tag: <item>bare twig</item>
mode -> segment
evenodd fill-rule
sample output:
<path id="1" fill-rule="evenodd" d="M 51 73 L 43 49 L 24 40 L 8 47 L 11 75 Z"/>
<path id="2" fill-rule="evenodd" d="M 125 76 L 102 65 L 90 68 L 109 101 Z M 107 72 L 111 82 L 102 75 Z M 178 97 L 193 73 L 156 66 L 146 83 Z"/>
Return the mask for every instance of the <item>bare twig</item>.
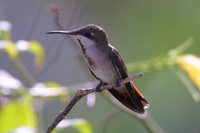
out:
<path id="1" fill-rule="evenodd" d="M 100 91 L 98 90 L 104 91 L 102 90 L 117 89 L 116 85 L 114 84 L 109 84 L 107 85 L 103 85 L 96 87 L 92 88 L 80 89 L 76 92 L 76 94 L 71 100 L 69 103 L 60 114 L 57 115 L 57 116 L 48 128 L 46 132 L 47 133 L 51 133 L 58 124 L 58 123 L 64 119 L 65 119 L 66 116 L 76 103 L 83 97 L 91 93 L 98 92 Z M 138 73 L 134 74 L 130 77 L 129 77 L 126 79 L 120 81 L 121 83 L 121 85 L 130 81 L 129 79 L 135 79 L 141 77 L 142 74 L 141 73 Z"/>
<path id="2" fill-rule="evenodd" d="M 53 21 L 58 29 L 60 30 L 64 30 L 64 26 L 60 23 L 60 13 L 61 7 L 58 5 L 54 3 L 55 4 L 51 4 L 50 3 L 49 8 L 51 11 L 52 12 L 54 21 Z"/>
<path id="3" fill-rule="evenodd" d="M 60 21 L 60 14 L 61 8 L 60 6 L 56 4 L 51 4 L 53 5 L 49 5 L 51 6 L 49 7 L 52 12 L 55 25 L 58 30 L 66 30 L 66 29 L 62 23 Z M 81 53 L 78 45 L 73 45 L 77 42 L 70 36 L 64 36 L 64 37 L 67 41 L 71 41 L 73 43 L 69 43 L 69 44 L 76 52 L 80 62 L 81 62 L 82 65 L 83 63 L 83 55 Z M 69 21 L 67 25 L 68 26 L 67 29 L 68 29 L 70 25 L 72 22 L 73 21 Z M 73 9 L 72 14 L 74 14 L 75 10 L 74 11 Z M 77 7 L 73 8 L 76 9 L 76 8 Z M 71 18 L 70 20 L 72 20 Z"/>
<path id="4" fill-rule="evenodd" d="M 143 76 L 144 74 L 140 72 L 133 74 L 127 78 L 122 80 L 121 82 L 124 84 L 128 82 L 136 79 Z"/>
<path id="5" fill-rule="evenodd" d="M 65 30 L 69 28 L 71 23 L 73 22 L 70 21 L 68 22 L 67 27 L 66 29 L 63 24 L 60 21 L 60 12 L 62 8 L 57 4 L 53 3 L 55 4 L 50 4 L 49 7 L 50 11 L 51 10 L 53 17 L 53 21 L 55 25 L 58 30 Z M 64 36 L 64 39 L 71 42 L 72 43 L 68 43 L 75 51 L 77 54 L 77 56 L 81 65 L 82 65 L 82 68 L 86 71 L 83 71 L 87 73 L 85 74 L 90 77 L 91 80 L 91 77 L 86 68 L 88 68 L 83 64 L 85 64 L 84 59 L 82 52 L 80 52 L 80 49 L 78 45 L 73 45 L 77 43 L 76 42 L 71 36 Z M 75 10 L 71 11 L 74 12 L 75 12 Z M 73 8 L 76 9 L 76 8 L 77 7 Z M 75 5 L 77 5 L 76 3 Z M 72 20 L 71 18 L 70 20 Z"/>

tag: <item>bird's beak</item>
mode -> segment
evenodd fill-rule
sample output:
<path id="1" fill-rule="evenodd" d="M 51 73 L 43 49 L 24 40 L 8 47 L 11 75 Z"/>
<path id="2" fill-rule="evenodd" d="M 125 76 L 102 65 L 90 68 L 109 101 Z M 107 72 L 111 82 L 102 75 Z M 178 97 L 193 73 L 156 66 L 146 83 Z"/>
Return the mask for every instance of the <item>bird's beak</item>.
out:
<path id="1" fill-rule="evenodd" d="M 78 33 L 78 31 L 77 30 L 65 31 L 61 31 L 57 30 L 59 31 L 50 31 L 46 33 L 49 34 L 60 34 L 73 35 L 77 35 Z"/>

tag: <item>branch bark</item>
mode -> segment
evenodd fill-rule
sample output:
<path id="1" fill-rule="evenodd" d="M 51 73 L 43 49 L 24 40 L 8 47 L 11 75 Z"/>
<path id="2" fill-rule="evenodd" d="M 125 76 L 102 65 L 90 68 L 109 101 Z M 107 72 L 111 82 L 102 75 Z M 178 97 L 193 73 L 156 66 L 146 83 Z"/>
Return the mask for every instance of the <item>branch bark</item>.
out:
<path id="1" fill-rule="evenodd" d="M 83 97 L 91 93 L 102 91 L 112 89 L 117 89 L 117 85 L 113 84 L 106 84 L 108 85 L 95 86 L 97 87 L 83 89 L 79 89 L 69 103 L 60 114 L 58 114 L 56 118 L 53 121 L 49 127 L 47 128 L 46 133 L 51 133 L 54 129 L 59 123 L 59 122 L 63 120 L 77 102 Z M 144 75 L 141 73 L 137 73 L 125 79 L 120 81 L 120 86 L 124 84 L 125 83 L 130 82 L 128 81 L 136 79 L 142 76 Z"/>

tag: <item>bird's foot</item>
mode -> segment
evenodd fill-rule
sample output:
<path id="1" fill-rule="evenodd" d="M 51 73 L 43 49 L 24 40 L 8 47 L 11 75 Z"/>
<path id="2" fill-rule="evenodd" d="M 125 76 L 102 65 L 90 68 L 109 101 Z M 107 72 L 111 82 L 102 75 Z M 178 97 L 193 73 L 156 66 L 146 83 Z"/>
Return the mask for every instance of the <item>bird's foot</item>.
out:
<path id="1" fill-rule="evenodd" d="M 101 88 L 102 85 L 106 85 L 106 83 L 105 83 L 101 81 L 100 81 L 98 85 L 96 86 L 96 90 L 97 92 L 101 92 L 102 91 Z"/>
<path id="2" fill-rule="evenodd" d="M 115 84 L 116 85 L 116 89 L 117 88 L 121 87 L 122 83 L 121 84 L 122 80 L 118 79 L 120 80 L 117 80 Z"/>

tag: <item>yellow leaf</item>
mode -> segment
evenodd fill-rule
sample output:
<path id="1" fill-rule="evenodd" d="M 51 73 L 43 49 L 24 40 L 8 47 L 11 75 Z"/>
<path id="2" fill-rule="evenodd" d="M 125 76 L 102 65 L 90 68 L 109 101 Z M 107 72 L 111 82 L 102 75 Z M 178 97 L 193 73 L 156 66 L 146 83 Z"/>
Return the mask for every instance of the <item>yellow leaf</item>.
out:
<path id="1" fill-rule="evenodd" d="M 178 60 L 178 62 L 177 62 L 182 69 L 183 70 L 187 73 L 191 80 L 198 88 L 200 91 L 200 58 L 193 55 L 183 55 L 185 56 L 181 56 Z"/>
<path id="2" fill-rule="evenodd" d="M 10 132 L 16 129 L 16 128 L 24 126 L 29 127 L 35 130 L 36 128 L 36 117 L 34 111 L 32 107 L 32 102 L 30 96 L 27 95 L 20 98 L 10 101 L 5 105 L 0 108 L 0 133 L 3 133 Z"/>
<path id="3" fill-rule="evenodd" d="M 28 51 L 34 54 L 35 58 L 35 65 L 38 66 L 42 65 L 44 63 L 45 53 L 45 52 L 42 46 L 39 42 L 32 40 L 33 41 L 29 41 L 29 46 Z"/>
<path id="4" fill-rule="evenodd" d="M 10 22 L 6 21 L 0 21 L 0 40 L 9 40 L 10 38 L 10 33 L 12 26 L 12 24 Z"/>
<path id="5" fill-rule="evenodd" d="M 3 45 L 5 45 L 4 49 L 5 51 L 11 59 L 16 60 L 18 58 L 19 54 L 19 53 L 17 49 L 12 41 L 4 41 L 2 42 L 6 44 Z"/>

